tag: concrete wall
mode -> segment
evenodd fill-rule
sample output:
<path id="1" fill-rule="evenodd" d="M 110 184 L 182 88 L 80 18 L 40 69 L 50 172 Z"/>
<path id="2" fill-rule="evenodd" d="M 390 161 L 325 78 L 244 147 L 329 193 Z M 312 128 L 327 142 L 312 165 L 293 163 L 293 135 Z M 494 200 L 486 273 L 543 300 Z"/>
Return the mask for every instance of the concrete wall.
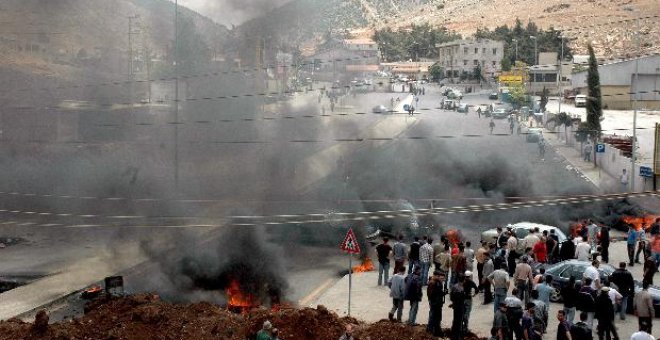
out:
<path id="1" fill-rule="evenodd" d="M 625 110 L 633 110 L 633 103 L 630 86 L 626 85 L 620 86 L 607 86 L 603 85 L 601 88 L 602 100 L 604 109 Z M 637 109 L 645 109 L 656 110 L 660 109 L 660 98 L 657 100 L 637 100 Z M 576 88 L 580 94 L 587 94 L 589 88 L 585 87 L 580 87 Z"/>

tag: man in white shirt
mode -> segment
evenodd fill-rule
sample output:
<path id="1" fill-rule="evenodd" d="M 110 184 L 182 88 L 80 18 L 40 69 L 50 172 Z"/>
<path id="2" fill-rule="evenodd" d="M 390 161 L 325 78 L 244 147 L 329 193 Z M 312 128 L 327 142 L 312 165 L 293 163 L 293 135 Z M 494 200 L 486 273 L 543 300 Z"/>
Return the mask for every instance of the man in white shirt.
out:
<path id="1" fill-rule="evenodd" d="M 587 231 L 588 239 L 589 243 L 592 248 L 592 249 L 596 249 L 597 241 L 597 234 L 599 230 L 599 228 L 592 220 L 588 220 Z"/>
<path id="2" fill-rule="evenodd" d="M 540 240 L 536 233 L 537 232 L 536 228 L 532 229 L 529 234 L 523 239 L 523 243 L 525 248 L 525 252 L 528 248 L 533 248 L 534 245 Z"/>
<path id="3" fill-rule="evenodd" d="M 591 249 L 591 247 L 584 236 L 581 242 L 578 243 L 576 247 L 576 251 L 575 256 L 579 261 L 589 261 L 590 257 Z"/>
<path id="4" fill-rule="evenodd" d="M 583 275 L 584 278 L 590 278 L 592 281 L 590 287 L 595 290 L 599 290 L 601 287 L 600 276 L 597 268 L 599 267 L 599 261 L 597 260 L 593 260 L 592 265 L 586 268 L 585 271 Z"/>
<path id="5" fill-rule="evenodd" d="M 620 181 L 622 192 L 627 192 L 628 188 L 628 175 L 626 171 L 626 169 L 623 169 L 620 177 Z"/>

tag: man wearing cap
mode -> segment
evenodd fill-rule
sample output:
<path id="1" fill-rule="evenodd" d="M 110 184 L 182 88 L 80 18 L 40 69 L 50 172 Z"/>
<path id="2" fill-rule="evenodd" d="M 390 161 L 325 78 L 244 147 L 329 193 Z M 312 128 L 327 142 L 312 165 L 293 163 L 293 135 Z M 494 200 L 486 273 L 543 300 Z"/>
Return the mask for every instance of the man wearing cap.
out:
<path id="1" fill-rule="evenodd" d="M 463 285 L 465 296 L 463 324 L 463 329 L 464 335 L 468 331 L 468 327 L 469 319 L 471 313 L 472 307 L 472 298 L 478 294 L 478 287 L 472 279 L 472 272 L 467 270 L 464 274 L 465 276 L 465 280 Z"/>
<path id="2" fill-rule="evenodd" d="M 614 317 L 614 308 L 609 295 L 610 287 L 602 287 L 599 294 L 596 299 L 595 304 L 595 317 L 598 321 L 597 332 L 600 340 L 606 338 L 611 339 L 613 335 L 614 339 L 619 338 L 613 323 Z"/>
<path id="3" fill-rule="evenodd" d="M 270 321 L 266 320 L 263 324 L 262 329 L 257 332 L 256 336 L 256 340 L 272 340 L 272 336 L 271 338 L 272 332 L 272 325 Z"/>

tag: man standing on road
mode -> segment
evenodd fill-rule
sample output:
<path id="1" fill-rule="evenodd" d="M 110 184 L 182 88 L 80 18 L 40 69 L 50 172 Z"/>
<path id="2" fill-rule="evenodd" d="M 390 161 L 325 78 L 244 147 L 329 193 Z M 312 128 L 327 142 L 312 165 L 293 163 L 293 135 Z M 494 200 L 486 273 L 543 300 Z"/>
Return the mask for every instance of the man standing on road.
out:
<path id="1" fill-rule="evenodd" d="M 550 315 L 550 298 L 556 289 L 551 286 L 553 279 L 551 275 L 547 275 L 545 278 L 541 278 L 539 285 L 537 285 L 536 289 L 539 295 L 539 300 L 543 301 L 546 305 L 548 309 L 546 315 Z M 544 322 L 547 324 L 548 320 L 544 318 Z"/>
<path id="2" fill-rule="evenodd" d="M 442 239 L 441 241 L 436 243 L 432 245 L 433 251 L 433 258 L 434 270 L 439 270 L 440 268 L 440 255 L 443 251 L 445 246 L 445 244 Z"/>
<path id="3" fill-rule="evenodd" d="M 576 304 L 578 294 L 576 286 L 575 276 L 570 276 L 568 284 L 561 288 L 561 291 L 560 291 L 564 306 L 563 307 L 563 311 L 566 318 L 572 324 L 575 316 Z"/>
<path id="4" fill-rule="evenodd" d="M 529 301 L 528 293 L 530 289 L 533 278 L 532 270 L 528 262 L 528 258 L 526 255 L 522 257 L 522 261 L 516 266 L 515 271 L 513 277 L 516 287 L 518 291 L 518 298 L 525 303 Z"/>
<path id="5" fill-rule="evenodd" d="M 517 239 L 513 233 L 506 231 L 510 235 L 507 240 L 506 248 L 508 252 L 507 260 L 510 276 L 514 273 L 516 265 L 516 260 L 518 257 L 517 251 L 518 243 Z"/>
<path id="6" fill-rule="evenodd" d="M 591 287 L 591 279 L 586 276 L 583 280 L 583 284 L 578 293 L 577 305 L 576 306 L 579 311 L 586 313 L 587 317 L 586 321 L 590 329 L 594 328 L 593 327 L 593 322 L 595 310 L 595 291 Z"/>
<path id="7" fill-rule="evenodd" d="M 474 270 L 473 264 L 474 265 L 475 252 L 471 247 L 471 243 L 472 242 L 468 241 L 465 244 L 464 255 L 466 259 L 466 269 L 470 271 Z"/>
<path id="8" fill-rule="evenodd" d="M 639 231 L 637 231 L 637 250 L 635 256 L 635 261 L 636 265 L 641 263 L 639 260 L 640 252 L 643 256 L 643 260 L 647 257 L 646 252 L 646 239 L 645 226 L 643 223 Z"/>
<path id="9" fill-rule="evenodd" d="M 493 327 L 496 332 L 496 340 L 508 340 L 510 331 L 508 323 L 507 314 L 507 305 L 502 300 L 498 306 L 497 304 L 494 318 Z"/>
<path id="10" fill-rule="evenodd" d="M 643 270 L 643 282 L 647 282 L 651 285 L 653 285 L 653 277 L 657 271 L 658 266 L 657 265 L 654 259 L 654 257 L 650 256 L 648 256 L 645 261 L 644 263 Z"/>
<path id="11" fill-rule="evenodd" d="M 595 316 L 598 322 L 597 332 L 600 340 L 606 338 L 611 339 L 614 334 L 614 339 L 618 339 L 618 334 L 617 334 L 613 324 L 614 316 L 614 309 L 609 294 L 609 287 L 603 287 L 595 301 Z"/>
<path id="12" fill-rule="evenodd" d="M 580 261 L 588 261 L 592 258 L 590 257 L 591 251 L 591 247 L 587 241 L 587 237 L 583 236 L 581 242 L 579 242 L 575 248 L 575 258 Z"/>
<path id="13" fill-rule="evenodd" d="M 560 261 L 564 261 L 572 259 L 576 258 L 575 257 L 576 250 L 575 249 L 575 244 L 573 241 L 573 236 L 569 236 L 567 240 L 562 243 L 559 255 L 560 259 Z"/>
<path id="14" fill-rule="evenodd" d="M 484 300 L 483 304 L 485 305 L 491 303 L 493 299 L 491 288 L 491 282 L 487 279 L 494 271 L 494 265 L 490 255 L 487 251 L 484 255 L 483 278 L 480 282 L 481 282 L 484 296 Z"/>
<path id="15" fill-rule="evenodd" d="M 629 178 L 625 168 L 623 169 L 619 179 L 620 179 L 620 183 L 622 192 L 627 192 L 628 190 L 628 180 Z"/>
<path id="16" fill-rule="evenodd" d="M 600 229 L 601 231 L 600 243 L 601 247 L 601 258 L 604 263 L 608 263 L 609 261 L 609 255 L 610 237 L 609 226 L 603 225 L 602 224 Z"/>
<path id="17" fill-rule="evenodd" d="M 557 320 L 559 321 L 557 331 L 557 340 L 573 340 L 570 333 L 570 326 L 571 328 L 570 322 L 566 321 L 566 316 L 563 310 L 559 310 L 557 313 Z"/>
<path id="18" fill-rule="evenodd" d="M 494 311 L 498 311 L 497 310 L 502 302 L 503 303 L 507 295 L 508 290 L 510 285 L 510 279 L 507 271 L 506 270 L 506 264 L 502 264 L 500 268 L 496 270 L 486 278 L 490 281 L 494 288 Z"/>
<path id="19" fill-rule="evenodd" d="M 405 261 L 407 254 L 407 248 L 403 240 L 403 235 L 398 235 L 397 240 L 393 246 L 393 254 L 395 266 L 394 267 L 394 273 L 398 273 L 399 271 L 398 269 L 404 266 Z"/>
<path id="20" fill-rule="evenodd" d="M 619 268 L 614 271 L 609 277 L 609 281 L 617 286 L 621 295 L 622 295 L 621 304 L 619 312 L 620 318 L 621 320 L 625 320 L 626 315 L 627 307 L 631 300 L 634 295 L 634 280 L 632 275 L 626 268 L 626 262 L 619 262 Z"/>
<path id="21" fill-rule="evenodd" d="M 405 266 L 401 266 L 395 270 L 395 273 L 391 280 L 390 295 L 393 300 L 393 306 L 388 316 L 390 321 L 394 321 L 394 314 L 396 311 L 396 321 L 401 322 L 403 310 L 403 303 L 405 295 Z"/>
<path id="22" fill-rule="evenodd" d="M 538 242 L 534 245 L 532 249 L 534 256 L 535 261 L 539 263 L 543 263 L 543 264 L 547 262 L 547 256 L 548 252 L 547 245 L 545 237 L 542 236 Z"/>
<path id="23" fill-rule="evenodd" d="M 429 316 L 427 328 L 427 331 L 434 336 L 441 336 L 442 309 L 445 302 L 445 297 L 447 293 L 445 284 L 446 274 L 438 270 L 435 270 L 427 288 L 427 296 L 429 303 Z"/>
<path id="24" fill-rule="evenodd" d="M 465 295 L 464 309 L 463 324 L 463 334 L 466 334 L 469 328 L 469 320 L 472 309 L 472 298 L 478 294 L 478 287 L 472 279 L 472 271 L 465 271 L 465 277 L 463 286 Z"/>
<path id="25" fill-rule="evenodd" d="M 597 243 L 597 234 L 599 230 L 598 226 L 590 219 L 588 221 L 587 230 L 588 238 L 589 246 L 590 244 L 592 250 L 596 249 Z"/>
<path id="26" fill-rule="evenodd" d="M 392 247 L 388 243 L 390 238 L 384 237 L 382 243 L 376 246 L 376 250 L 379 264 L 378 286 L 383 285 L 387 285 L 389 277 L 390 259 L 390 255 L 392 251 Z M 384 275 L 384 281 L 382 280 Z"/>
<path id="27" fill-rule="evenodd" d="M 637 240 L 637 232 L 632 224 L 628 224 L 628 230 L 626 242 L 627 242 L 627 251 L 629 260 L 629 264 L 630 266 L 634 266 L 634 261 L 635 247 Z"/>
<path id="28" fill-rule="evenodd" d="M 642 282 L 642 289 L 639 293 L 635 294 L 634 301 L 634 309 L 637 315 L 640 329 L 643 327 L 648 330 L 649 333 L 652 333 L 652 329 L 653 319 L 655 316 L 655 312 L 653 304 L 653 300 L 648 291 L 650 284 L 649 282 Z"/>
<path id="29" fill-rule="evenodd" d="M 419 251 L 419 259 L 421 270 L 421 284 L 424 286 L 428 284 L 428 275 L 430 267 L 432 262 L 433 256 L 433 248 L 431 245 L 432 239 L 425 236 L 423 239 L 422 244 Z"/>
<path id="30" fill-rule="evenodd" d="M 413 241 L 410 246 L 410 250 L 408 254 L 409 262 L 408 274 L 412 273 L 413 270 L 415 266 L 419 266 L 419 250 L 421 246 L 419 241 L 419 237 L 415 236 Z"/>
<path id="31" fill-rule="evenodd" d="M 422 287 L 420 275 L 421 270 L 420 267 L 415 267 L 412 274 L 408 275 L 405 280 L 405 294 L 404 299 L 410 301 L 410 308 L 408 322 L 411 325 L 416 325 L 416 316 L 418 311 L 419 303 L 422 298 Z"/>
<path id="32" fill-rule="evenodd" d="M 467 268 L 467 260 L 464 253 L 464 247 L 462 243 L 459 243 L 458 248 L 458 253 L 452 257 L 451 268 L 452 266 L 452 276 L 450 282 L 453 284 L 457 282 L 458 276 L 464 274 Z"/>
<path id="33" fill-rule="evenodd" d="M 485 261 L 485 254 L 488 253 L 485 242 L 481 242 L 481 245 L 477 250 L 475 254 L 475 259 L 477 263 L 477 276 L 479 285 L 479 289 L 481 292 L 483 281 L 483 269 Z"/>
<path id="34" fill-rule="evenodd" d="M 463 318 L 465 313 L 465 304 L 466 294 L 464 287 L 465 278 L 463 274 L 459 273 L 457 275 L 457 281 L 451 288 L 450 298 L 452 303 L 449 308 L 453 308 L 453 317 L 451 329 L 451 340 L 463 340 L 463 326 L 464 322 Z"/>
<path id="35" fill-rule="evenodd" d="M 570 332 L 573 340 L 593 340 L 593 336 L 591 327 L 587 323 L 588 317 L 587 313 L 583 312 L 579 316 L 580 321 L 570 327 Z"/>
<path id="36" fill-rule="evenodd" d="M 504 301 L 507 307 L 506 315 L 509 327 L 509 331 L 508 338 L 512 340 L 515 338 L 517 340 L 523 339 L 523 334 L 521 326 L 521 320 L 523 316 L 523 304 L 521 300 L 517 298 L 517 291 L 515 287 L 512 291 L 513 296 L 507 296 Z"/>
<path id="37" fill-rule="evenodd" d="M 591 283 L 590 287 L 595 291 L 597 291 L 601 288 L 601 284 L 600 275 L 598 271 L 599 264 L 600 264 L 598 260 L 593 260 L 592 265 L 586 268 L 583 274 L 584 279 L 585 278 L 589 278 L 591 279 Z"/>

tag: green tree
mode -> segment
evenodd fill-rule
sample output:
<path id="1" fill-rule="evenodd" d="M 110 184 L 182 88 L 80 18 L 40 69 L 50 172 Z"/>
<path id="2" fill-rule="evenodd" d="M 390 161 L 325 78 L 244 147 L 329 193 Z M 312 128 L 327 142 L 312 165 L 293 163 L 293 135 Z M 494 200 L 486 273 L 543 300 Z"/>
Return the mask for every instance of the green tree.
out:
<path id="1" fill-rule="evenodd" d="M 511 60 L 508 58 L 506 57 L 501 60 L 501 65 L 502 71 L 510 71 L 512 66 Z"/>
<path id="2" fill-rule="evenodd" d="M 482 65 L 478 64 L 474 67 L 473 71 L 473 75 L 474 79 L 481 81 L 482 79 L 482 71 L 481 66 Z"/>
<path id="3" fill-rule="evenodd" d="M 540 106 L 541 112 L 544 112 L 546 108 L 548 101 L 549 90 L 544 86 L 542 91 L 541 94 L 539 106 Z"/>
<path id="4" fill-rule="evenodd" d="M 512 104 L 517 108 L 523 106 L 527 101 L 527 95 L 525 89 L 522 85 L 523 84 L 519 84 L 509 87 L 509 93 L 511 97 Z"/>
<path id="5" fill-rule="evenodd" d="M 440 63 L 436 63 L 429 67 L 429 73 L 431 76 L 433 81 L 437 81 L 443 78 L 444 72 L 444 71 L 443 67 L 438 64 Z"/>
<path id="6" fill-rule="evenodd" d="M 594 52 L 593 48 L 590 43 L 588 46 L 589 56 L 589 67 L 587 73 L 587 77 L 588 93 L 586 105 L 587 121 L 589 128 L 594 131 L 593 136 L 599 136 L 601 128 L 600 121 L 602 114 L 602 101 L 600 84 L 597 61 Z"/>
<path id="7" fill-rule="evenodd" d="M 553 123 L 557 126 L 564 126 L 566 144 L 568 144 L 568 139 L 567 128 L 572 125 L 572 118 L 565 112 L 560 112 L 560 113 L 556 115 L 552 118 L 548 120 L 548 123 L 555 122 Z"/>

